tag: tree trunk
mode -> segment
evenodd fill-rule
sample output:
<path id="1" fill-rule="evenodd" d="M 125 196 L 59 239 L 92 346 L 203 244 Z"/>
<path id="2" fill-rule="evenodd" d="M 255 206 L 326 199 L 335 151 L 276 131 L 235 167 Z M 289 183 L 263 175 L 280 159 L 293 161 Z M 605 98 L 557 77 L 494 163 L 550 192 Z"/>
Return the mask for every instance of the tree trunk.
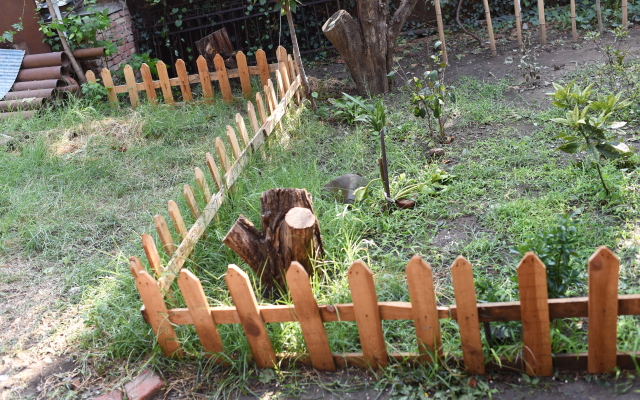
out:
<path id="1" fill-rule="evenodd" d="M 387 2 L 383 2 L 371 0 L 358 0 L 358 21 L 354 20 L 346 10 L 340 10 L 330 17 L 323 26 L 323 33 L 336 48 L 343 58 L 360 93 L 364 95 L 387 93 L 391 87 L 391 81 L 387 76 L 393 67 L 393 55 L 397 39 L 404 23 L 418 0 L 403 0 L 391 19 L 389 19 L 389 6 Z"/>
<path id="2" fill-rule="evenodd" d="M 297 261 L 304 266 L 310 276 L 314 273 L 311 260 L 323 254 L 323 249 L 319 226 L 312 207 L 311 195 L 303 189 L 272 189 L 263 193 L 261 197 L 261 223 L 262 231 L 258 231 L 256 227 L 247 219 L 241 215 L 222 242 L 239 255 L 261 278 L 263 284 L 266 289 L 273 289 L 278 285 L 282 288 L 286 288 L 285 279 L 286 272 L 292 261 Z"/>

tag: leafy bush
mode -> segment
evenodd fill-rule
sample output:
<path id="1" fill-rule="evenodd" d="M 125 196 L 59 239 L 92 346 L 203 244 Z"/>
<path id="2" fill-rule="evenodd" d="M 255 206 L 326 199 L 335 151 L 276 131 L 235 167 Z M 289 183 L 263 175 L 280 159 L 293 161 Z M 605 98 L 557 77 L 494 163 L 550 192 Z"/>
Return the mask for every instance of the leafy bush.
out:
<path id="1" fill-rule="evenodd" d="M 342 92 L 343 98 L 341 99 L 336 99 L 333 103 L 334 112 L 333 113 L 334 117 L 339 120 L 351 125 L 355 123 L 359 117 L 360 117 L 366 112 L 368 105 L 362 97 L 358 96 L 352 96 Z"/>
<path id="2" fill-rule="evenodd" d="M 116 76 L 122 81 L 124 81 L 124 69 L 126 65 L 130 65 L 134 71 L 139 71 L 143 63 L 148 65 L 151 73 L 157 76 L 157 69 L 156 64 L 160 61 L 158 58 L 154 58 L 150 56 L 151 51 L 149 51 L 141 54 L 133 53 L 128 60 L 121 63 L 119 68 L 116 72 Z"/>
<path id="3" fill-rule="evenodd" d="M 23 30 L 23 26 L 22 19 L 21 19 L 16 23 L 11 25 L 12 29 L 8 29 L 1 34 L 0 39 L 0 44 L 7 43 L 13 43 L 13 38 L 16 33 Z"/>
<path id="4" fill-rule="evenodd" d="M 102 85 L 96 82 L 90 82 L 92 81 L 82 84 L 81 89 L 84 98 L 89 102 L 93 104 L 96 103 L 101 103 L 105 101 L 107 97 L 107 89 Z"/>

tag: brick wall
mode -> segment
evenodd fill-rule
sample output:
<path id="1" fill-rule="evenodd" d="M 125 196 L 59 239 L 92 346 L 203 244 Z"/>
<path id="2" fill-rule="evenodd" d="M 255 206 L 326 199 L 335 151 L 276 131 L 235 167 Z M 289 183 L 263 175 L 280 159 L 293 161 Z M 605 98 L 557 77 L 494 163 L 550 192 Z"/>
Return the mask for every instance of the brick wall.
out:
<path id="1" fill-rule="evenodd" d="M 133 27 L 129 10 L 125 2 L 115 2 L 108 4 L 100 4 L 109 8 L 109 16 L 111 20 L 111 28 L 104 34 L 102 38 L 109 38 L 118 44 L 118 49 L 117 53 L 109 57 L 105 57 L 101 60 L 96 60 L 92 63 L 89 63 L 88 67 L 96 72 L 105 67 L 112 71 L 119 69 L 121 63 L 126 62 L 133 53 L 137 52 L 133 32 Z"/>

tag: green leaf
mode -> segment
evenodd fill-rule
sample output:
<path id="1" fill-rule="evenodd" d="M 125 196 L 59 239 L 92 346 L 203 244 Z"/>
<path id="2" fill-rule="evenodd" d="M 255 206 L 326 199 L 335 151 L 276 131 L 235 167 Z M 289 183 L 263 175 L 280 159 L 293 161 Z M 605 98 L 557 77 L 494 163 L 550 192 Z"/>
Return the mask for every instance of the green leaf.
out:
<path id="1" fill-rule="evenodd" d="M 581 149 L 581 144 L 577 142 L 570 142 L 563 144 L 556 149 L 566 153 L 573 154 L 577 152 Z"/>

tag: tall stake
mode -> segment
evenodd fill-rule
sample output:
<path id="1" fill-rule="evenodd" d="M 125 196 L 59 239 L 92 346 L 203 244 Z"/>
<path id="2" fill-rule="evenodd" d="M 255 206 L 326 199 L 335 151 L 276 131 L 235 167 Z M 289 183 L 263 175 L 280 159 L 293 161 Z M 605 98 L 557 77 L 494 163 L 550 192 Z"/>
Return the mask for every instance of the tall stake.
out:
<path id="1" fill-rule="evenodd" d="M 316 110 L 316 105 L 315 100 L 311 94 L 306 74 L 302 62 L 298 45 L 297 37 L 291 11 L 288 4 L 284 4 L 283 7 L 286 13 L 289 28 L 291 36 L 295 61 L 298 65 L 305 94 L 305 97 L 310 100 L 313 109 Z"/>
<path id="2" fill-rule="evenodd" d="M 64 50 L 68 57 L 72 65 L 78 80 L 81 84 L 87 83 L 86 78 L 82 71 L 73 54 L 63 33 L 59 30 L 57 30 L 58 35 L 63 46 Z M 47 5 L 51 15 L 52 21 L 56 21 L 59 19 L 57 15 L 60 11 L 57 8 L 57 4 L 56 2 L 55 9 L 52 0 L 46 0 Z"/>
<path id="3" fill-rule="evenodd" d="M 522 32 L 521 21 L 521 13 L 520 0 L 514 0 L 515 18 L 518 42 L 519 49 L 522 50 L 523 48 Z"/>
<path id="4" fill-rule="evenodd" d="M 572 31 L 573 41 L 576 42 L 578 41 L 577 29 L 576 20 L 576 9 L 575 0 L 571 0 L 570 3 L 571 11 Z"/>
<path id="5" fill-rule="evenodd" d="M 596 0 L 596 7 L 598 23 L 598 31 L 601 36 L 603 32 L 602 16 L 600 0 Z"/>
<path id="6" fill-rule="evenodd" d="M 442 44 L 443 63 L 448 64 L 448 59 L 447 55 L 445 39 L 443 23 L 441 8 L 440 4 L 440 0 L 434 0 L 434 4 L 436 12 L 438 30 L 439 34 L 440 41 Z"/>
<path id="7" fill-rule="evenodd" d="M 490 11 L 489 7 L 488 0 L 483 0 L 485 11 L 487 27 L 490 41 L 491 50 L 494 57 L 497 55 L 496 48 L 496 46 L 494 36 L 491 19 Z"/>
<path id="8" fill-rule="evenodd" d="M 622 11 L 622 26 L 626 29 L 628 26 L 628 1 L 626 0 L 622 0 L 622 7 L 621 5 Z"/>
<path id="9" fill-rule="evenodd" d="M 546 45 L 546 24 L 545 19 L 544 4 L 544 0 L 538 0 L 539 22 L 540 27 L 541 43 L 542 45 Z"/>
<path id="10" fill-rule="evenodd" d="M 387 201 L 390 201 L 391 198 L 390 193 L 390 189 L 388 173 L 388 166 L 386 154 L 385 140 L 385 136 L 386 127 L 383 127 L 380 132 L 381 148 L 381 154 L 382 156 L 380 164 L 381 170 L 381 175 L 384 185 L 387 198 Z"/>

